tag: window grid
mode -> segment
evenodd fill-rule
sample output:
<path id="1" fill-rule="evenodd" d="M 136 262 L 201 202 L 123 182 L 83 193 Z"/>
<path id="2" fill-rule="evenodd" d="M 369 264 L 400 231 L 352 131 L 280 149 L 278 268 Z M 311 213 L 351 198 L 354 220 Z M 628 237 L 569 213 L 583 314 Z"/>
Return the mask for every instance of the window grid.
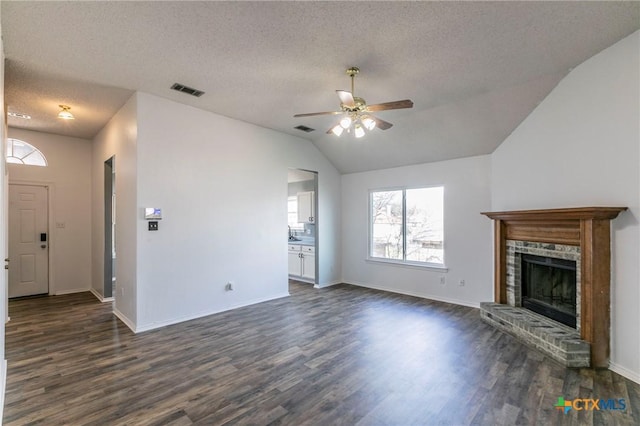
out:
<path id="1" fill-rule="evenodd" d="M 32 145 L 22 140 L 11 138 L 7 139 L 6 161 L 9 163 L 24 165 L 29 165 L 47 167 L 47 162 L 42 152 Z"/>

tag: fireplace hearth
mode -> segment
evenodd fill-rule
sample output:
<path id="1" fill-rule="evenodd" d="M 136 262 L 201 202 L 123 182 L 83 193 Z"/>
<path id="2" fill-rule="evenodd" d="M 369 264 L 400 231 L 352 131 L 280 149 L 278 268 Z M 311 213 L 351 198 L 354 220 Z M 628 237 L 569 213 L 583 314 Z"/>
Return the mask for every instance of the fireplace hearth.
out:
<path id="1" fill-rule="evenodd" d="M 523 307 L 573 328 L 576 328 L 576 285 L 577 281 L 576 272 L 576 262 L 571 260 L 559 259 L 551 257 L 539 256 L 526 254 L 521 256 L 521 269 L 522 303 Z"/>

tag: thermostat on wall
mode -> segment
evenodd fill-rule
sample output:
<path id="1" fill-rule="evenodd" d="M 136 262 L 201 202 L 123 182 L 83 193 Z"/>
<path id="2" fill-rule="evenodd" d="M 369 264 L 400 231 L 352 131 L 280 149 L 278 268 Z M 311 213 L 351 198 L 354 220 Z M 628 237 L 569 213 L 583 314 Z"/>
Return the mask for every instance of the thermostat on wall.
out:
<path id="1" fill-rule="evenodd" d="M 145 219 L 148 220 L 157 220 L 162 219 L 162 215 L 161 210 L 160 208 L 145 208 Z"/>

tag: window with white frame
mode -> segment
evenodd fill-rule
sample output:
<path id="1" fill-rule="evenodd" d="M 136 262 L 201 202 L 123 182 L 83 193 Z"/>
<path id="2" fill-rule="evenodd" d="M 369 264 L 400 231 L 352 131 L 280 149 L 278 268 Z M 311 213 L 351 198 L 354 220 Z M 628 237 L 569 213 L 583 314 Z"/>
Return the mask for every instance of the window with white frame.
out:
<path id="1" fill-rule="evenodd" d="M 410 189 L 376 190 L 370 191 L 370 220 L 369 255 L 370 259 L 438 267 L 444 267 L 443 210 L 444 190 L 442 186 Z"/>
<path id="2" fill-rule="evenodd" d="M 304 224 L 298 222 L 298 200 L 296 195 L 292 196 L 289 196 L 287 205 L 288 207 L 287 214 L 288 212 L 288 226 L 293 230 L 304 230 Z"/>
<path id="3" fill-rule="evenodd" d="M 7 163 L 40 166 L 47 166 L 47 162 L 42 152 L 32 145 L 24 141 L 18 139 L 8 138 L 7 143 L 6 159 Z"/>

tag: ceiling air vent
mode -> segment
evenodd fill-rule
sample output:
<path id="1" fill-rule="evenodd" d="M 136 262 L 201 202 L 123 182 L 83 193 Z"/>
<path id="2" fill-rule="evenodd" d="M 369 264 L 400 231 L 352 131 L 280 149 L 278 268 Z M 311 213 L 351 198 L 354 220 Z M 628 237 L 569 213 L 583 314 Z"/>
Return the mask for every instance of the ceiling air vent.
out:
<path id="1" fill-rule="evenodd" d="M 303 131 L 307 133 L 309 133 L 315 130 L 315 129 L 302 125 L 300 125 L 293 128 Z"/>
<path id="2" fill-rule="evenodd" d="M 198 97 L 202 96 L 205 92 L 200 90 L 194 89 L 184 85 L 178 83 L 174 83 L 171 87 L 171 89 L 197 97 Z"/>

